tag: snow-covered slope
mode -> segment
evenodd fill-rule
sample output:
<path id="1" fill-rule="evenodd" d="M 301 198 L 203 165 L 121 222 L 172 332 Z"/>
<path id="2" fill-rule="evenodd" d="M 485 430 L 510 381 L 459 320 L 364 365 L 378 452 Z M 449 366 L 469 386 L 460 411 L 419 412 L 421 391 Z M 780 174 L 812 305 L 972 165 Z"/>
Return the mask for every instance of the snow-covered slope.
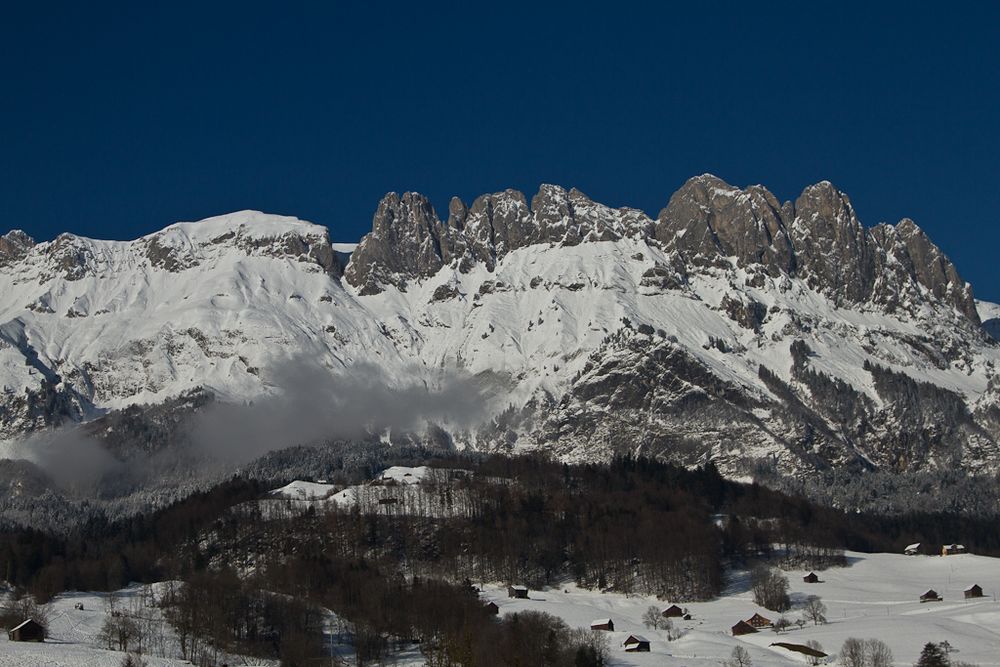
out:
<path id="1" fill-rule="evenodd" d="M 233 403 L 288 390 L 303 362 L 335 380 L 321 391 L 350 393 L 360 378 L 398 388 L 440 389 L 457 377 L 472 378 L 481 395 L 473 426 L 461 414 L 437 416 L 457 446 L 499 450 L 543 448 L 570 459 L 602 459 L 617 451 L 637 451 L 693 463 L 712 458 L 731 473 L 774 464 L 792 472 L 846 464 L 904 469 L 959 466 L 977 472 L 1000 466 L 1000 387 L 994 377 L 1000 350 L 979 324 L 995 312 L 973 297 L 953 266 L 912 222 L 862 229 L 847 198 L 826 183 L 811 187 L 794 203 L 780 204 L 759 185 L 742 191 L 706 175 L 686 183 L 655 222 L 636 209 L 608 209 L 577 192 L 546 185 L 531 201 L 512 191 L 483 196 L 470 206 L 453 200 L 446 223 L 420 195 L 386 196 L 376 214 L 373 230 L 360 244 L 332 244 L 326 229 L 297 219 L 246 211 L 171 227 L 131 242 L 97 241 L 69 235 L 38 245 L 17 231 L 0 238 L 0 437 L 9 438 L 138 403 L 158 403 L 200 386 Z M 373 407 L 369 425 L 378 431 L 380 410 Z"/>
<path id="2" fill-rule="evenodd" d="M 1000 304 L 977 300 L 976 304 L 978 313 L 984 328 L 994 339 L 1000 341 Z"/>
<path id="3" fill-rule="evenodd" d="M 797 644 L 817 641 L 828 655 L 834 657 L 847 638 L 880 639 L 892 649 L 896 665 L 913 665 L 925 643 L 947 641 L 957 651 L 953 658 L 981 666 L 999 665 L 1000 611 L 995 595 L 1000 586 L 1000 564 L 997 559 L 971 555 L 940 557 L 847 553 L 851 567 L 821 571 L 819 584 L 803 584 L 804 571 L 788 571 L 793 609 L 784 616 L 792 622 L 804 617 L 802 608 L 808 596 L 819 595 L 827 608 L 827 624 L 815 625 L 810 621 L 779 635 L 768 628 L 757 633 L 733 637 L 730 628 L 757 613 L 776 621 L 779 615 L 756 605 L 744 581 L 736 581 L 729 592 L 715 601 L 684 604 L 693 616 L 690 621 L 674 619 L 675 628 L 683 633 L 679 639 L 668 641 L 666 631 L 646 628 L 641 618 L 649 606 L 665 609 L 670 602 L 652 598 L 591 591 L 572 585 L 529 593 L 529 600 L 509 599 L 503 586 L 486 586 L 485 597 L 497 601 L 502 615 L 529 609 L 551 613 L 564 619 L 571 627 L 588 628 L 592 619 L 611 617 L 616 631 L 607 634 L 612 648 L 613 664 L 634 666 L 680 664 L 696 667 L 715 667 L 730 657 L 733 647 L 744 646 L 756 665 L 787 666 L 808 664 L 805 658 L 773 645 L 778 642 Z M 651 643 L 650 654 L 627 654 L 620 647 L 621 642 L 631 633 L 644 635 Z M 941 602 L 919 603 L 918 596 L 931 587 L 944 597 Z M 965 600 L 963 589 L 977 583 L 984 589 L 985 597 Z"/>

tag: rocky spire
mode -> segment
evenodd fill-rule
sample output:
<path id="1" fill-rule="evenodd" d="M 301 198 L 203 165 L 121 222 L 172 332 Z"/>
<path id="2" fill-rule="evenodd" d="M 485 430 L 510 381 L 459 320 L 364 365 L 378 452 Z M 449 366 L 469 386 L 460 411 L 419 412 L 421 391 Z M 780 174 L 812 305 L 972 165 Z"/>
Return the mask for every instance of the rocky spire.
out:
<path id="1" fill-rule="evenodd" d="M 511 190 L 479 196 L 470 207 L 456 197 L 450 202 L 447 223 L 440 222 L 426 197 L 413 193 L 385 195 L 376 212 L 371 233 L 359 244 L 345 273 L 346 280 L 366 294 L 377 293 L 390 284 L 404 289 L 408 279 L 430 276 L 448 264 L 463 272 L 480 263 L 490 272 L 507 253 L 532 244 L 573 245 L 586 242 L 613 241 L 625 237 L 657 240 L 683 271 L 708 266 L 728 266 L 731 257 L 742 267 L 758 267 L 772 276 L 798 277 L 839 305 L 874 303 L 890 310 L 922 302 L 929 296 L 954 307 L 975 323 L 979 322 L 970 286 L 962 280 L 953 264 L 910 219 L 896 226 L 880 225 L 870 230 L 863 227 L 848 197 L 827 181 L 806 187 L 794 203 L 781 204 L 771 192 L 759 185 L 739 189 L 708 173 L 688 180 L 671 198 L 654 222 L 638 209 L 614 209 L 595 202 L 578 190 L 543 184 L 529 203 L 522 192 Z"/>
<path id="2" fill-rule="evenodd" d="M 790 226 L 790 236 L 796 259 L 796 274 L 805 280 L 809 286 L 829 296 L 838 304 L 861 303 L 870 296 L 875 279 L 876 262 L 874 249 L 866 231 L 859 221 L 849 198 L 826 180 L 805 189 L 794 204 L 795 217 Z"/>
<path id="3" fill-rule="evenodd" d="M 372 232 L 365 237 L 354 252 L 345 273 L 347 281 L 360 289 L 362 294 L 373 294 L 382 291 L 381 285 L 393 285 L 404 290 L 408 279 L 433 275 L 453 257 L 452 235 L 448 226 L 441 223 L 428 199 L 420 194 L 407 192 L 401 196 L 396 193 L 387 193 L 380 202 L 373 219 Z"/>
<path id="4" fill-rule="evenodd" d="M 723 257 L 736 257 L 740 265 L 761 264 L 773 273 L 793 271 L 794 265 L 793 253 L 785 226 L 785 218 L 789 213 L 768 190 L 755 185 L 741 191 L 709 173 L 688 180 L 672 197 L 657 219 L 655 233 L 657 239 L 669 250 L 676 250 L 687 262 L 696 266 L 717 264 Z"/>

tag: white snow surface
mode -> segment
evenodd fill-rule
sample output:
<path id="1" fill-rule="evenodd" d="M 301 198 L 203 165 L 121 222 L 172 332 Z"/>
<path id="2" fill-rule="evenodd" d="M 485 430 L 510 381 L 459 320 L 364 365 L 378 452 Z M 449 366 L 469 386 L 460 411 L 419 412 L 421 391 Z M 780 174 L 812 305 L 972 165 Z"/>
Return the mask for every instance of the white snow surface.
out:
<path id="1" fill-rule="evenodd" d="M 674 626 L 684 634 L 676 641 L 668 641 L 665 631 L 646 628 L 640 619 L 650 605 L 662 610 L 677 601 L 586 590 L 572 584 L 540 590 L 531 589 L 527 600 L 507 598 L 506 586 L 491 584 L 482 585 L 482 598 L 495 601 L 503 615 L 525 610 L 545 611 L 564 619 L 570 627 L 587 629 L 595 619 L 611 618 L 616 631 L 608 633 L 614 667 L 676 665 L 691 667 L 717 667 L 738 644 L 748 650 L 755 664 L 764 667 L 789 667 L 806 664 L 803 657 L 769 645 L 775 642 L 804 643 L 816 639 L 832 658 L 847 637 L 882 639 L 892 649 L 897 667 L 912 665 L 926 641 L 947 641 L 956 649 L 951 658 L 985 667 L 1000 667 L 1000 603 L 1000 560 L 971 554 L 942 557 L 847 552 L 851 566 L 820 571 L 820 584 L 806 584 L 801 581 L 807 570 L 788 571 L 793 608 L 785 617 L 795 622 L 808 595 L 819 595 L 828 608 L 826 625 L 808 625 L 779 634 L 769 630 L 733 638 L 730 626 L 757 613 L 775 621 L 780 615 L 755 605 L 744 576 L 736 576 L 725 595 L 710 602 L 680 603 L 694 616 L 689 622 L 673 618 Z M 49 640 L 41 644 L 8 642 L 5 633 L 0 634 L 0 667 L 92 665 L 96 667 L 117 667 L 123 654 L 97 648 L 93 642 L 105 617 L 104 594 L 67 592 L 54 599 Z M 626 653 L 620 644 L 630 635 L 641 635 L 651 641 L 651 653 Z M 944 598 L 941 602 L 920 603 L 917 596 L 932 587 Z M 973 583 L 983 587 L 985 598 L 966 600 L 962 592 Z M 183 664 L 180 660 L 149 658 L 151 667 L 164 667 Z M 419 656 L 412 652 L 400 656 L 400 664 L 423 664 Z M 120 592 L 123 599 L 137 593 L 134 588 Z M 85 605 L 83 611 L 72 608 L 80 601 Z"/>
<path id="2" fill-rule="evenodd" d="M 900 340 L 899 336 L 952 335 L 954 322 L 929 309 L 890 315 L 875 308 L 838 308 L 798 279 L 767 277 L 763 288 L 750 287 L 744 269 L 706 270 L 694 275 L 688 290 L 663 290 L 641 286 L 642 274 L 655 265 L 670 265 L 662 250 L 634 237 L 566 246 L 532 245 L 507 253 L 492 272 L 478 264 L 465 274 L 448 265 L 432 277 L 366 297 L 326 272 L 306 255 L 292 255 L 285 241 L 298 238 L 308 246 L 352 250 L 351 244 L 332 244 L 325 228 L 290 217 L 245 211 L 177 225 L 131 242 L 99 241 L 68 235 L 33 247 L 25 259 L 0 267 L 0 383 L 11 397 L 39 385 L 39 370 L 25 359 L 32 355 L 91 401 L 94 412 L 139 403 L 154 403 L 203 385 L 224 400 L 248 401 L 279 390 L 277 376 L 288 359 L 303 358 L 349 385 L 351 374 L 377 368 L 389 385 L 441 387 L 457 374 L 477 377 L 485 389 L 486 414 L 521 406 L 543 393 L 559 399 L 605 337 L 628 323 L 649 326 L 671 337 L 722 378 L 761 396 L 769 392 L 757 374 L 761 364 L 788 379 L 790 338 L 781 332 L 796 319 L 813 321 L 808 338 L 814 368 L 847 381 L 879 402 L 863 362 L 870 360 L 976 399 L 984 394 L 1000 349 L 976 343 L 965 356 L 942 367 Z M 751 296 L 773 311 L 760 333 L 744 329 L 718 307 L 726 294 Z M 151 260 L 151 249 L 166 249 L 175 264 L 173 271 Z M 442 301 L 431 300 L 436 288 L 453 285 L 459 296 Z M 710 338 L 724 340 L 740 353 L 725 353 L 706 345 Z M 79 274 L 67 274 L 65 258 L 83 258 Z"/>
<path id="3" fill-rule="evenodd" d="M 982 321 L 984 322 L 988 320 L 1000 318 L 1000 304 L 980 300 L 976 300 L 977 311 Z"/>
<path id="4" fill-rule="evenodd" d="M 66 592 L 57 596 L 51 604 L 47 639 L 42 643 L 9 641 L 6 631 L 0 633 L 0 667 L 118 667 L 126 654 L 98 647 L 97 638 L 108 613 L 106 605 L 107 593 Z M 192 664 L 188 661 L 181 660 L 179 651 L 176 659 L 147 655 L 142 656 L 150 667 L 169 667 Z M 117 592 L 118 604 L 126 609 L 139 594 L 139 586 L 133 586 Z M 163 623 L 166 653 L 173 654 L 175 638 L 168 625 Z M 144 608 L 142 613 L 162 620 L 160 609 Z M 83 610 L 75 609 L 77 604 L 83 604 Z M 160 589 L 161 584 L 153 584 L 154 590 Z M 263 665 L 277 663 L 259 662 Z"/>
<path id="5" fill-rule="evenodd" d="M 502 615 L 530 609 L 552 613 L 576 628 L 589 628 L 595 617 L 612 618 L 616 631 L 608 633 L 616 666 L 684 665 L 688 667 L 717 667 L 739 644 L 750 652 L 754 665 L 779 667 L 807 664 L 805 657 L 771 645 L 776 642 L 803 644 L 815 639 L 832 659 L 847 637 L 881 639 L 892 649 L 897 667 L 912 665 L 925 643 L 947 641 L 957 650 L 951 658 L 987 667 L 1000 665 L 1000 606 L 995 595 L 1000 594 L 1000 559 L 970 555 L 948 556 L 911 556 L 847 552 L 852 566 L 818 571 L 821 583 L 807 584 L 801 580 L 808 570 L 787 571 L 794 608 L 785 617 L 792 621 L 802 617 L 801 607 L 808 595 L 819 595 L 827 607 L 827 624 L 806 626 L 778 634 L 769 629 L 734 638 L 729 628 L 757 612 L 774 621 L 781 616 L 754 604 L 744 577 L 738 578 L 723 597 L 709 602 L 680 604 L 692 613 L 692 620 L 673 619 L 674 627 L 683 631 L 682 638 L 668 642 L 666 631 L 646 628 L 640 619 L 650 605 L 662 610 L 675 601 L 586 590 L 571 584 L 539 591 L 531 589 L 528 600 L 508 598 L 505 586 L 485 585 L 483 597 L 497 602 Z M 631 634 L 641 634 L 651 641 L 651 653 L 625 653 L 620 644 Z M 986 598 L 964 600 L 963 590 L 975 582 L 983 587 Z M 930 587 L 942 595 L 943 602 L 919 603 L 918 596 Z"/>

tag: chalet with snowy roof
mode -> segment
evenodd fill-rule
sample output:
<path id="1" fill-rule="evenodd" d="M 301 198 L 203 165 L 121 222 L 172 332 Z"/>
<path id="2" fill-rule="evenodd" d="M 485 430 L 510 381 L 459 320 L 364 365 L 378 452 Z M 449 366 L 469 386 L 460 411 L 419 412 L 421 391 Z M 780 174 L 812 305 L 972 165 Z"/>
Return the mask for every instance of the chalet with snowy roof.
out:
<path id="1" fill-rule="evenodd" d="M 979 598 L 984 597 L 983 589 L 977 584 L 973 584 L 975 585 L 970 586 L 964 590 L 964 596 L 966 599 Z"/>
<path id="2" fill-rule="evenodd" d="M 920 554 L 921 543 L 918 542 L 907 546 L 904 550 L 904 554 L 912 556 Z"/>
<path id="3" fill-rule="evenodd" d="M 941 554 L 942 556 L 955 555 L 967 553 L 967 550 L 965 546 L 960 544 L 951 544 L 942 546 Z"/>
<path id="4" fill-rule="evenodd" d="M 921 603 L 935 601 L 941 601 L 942 599 L 934 589 L 930 589 L 922 594 L 919 599 Z"/>
<path id="5" fill-rule="evenodd" d="M 751 618 L 747 619 L 747 623 L 757 629 L 772 627 L 774 622 L 758 613 L 755 613 Z"/>
<path id="6" fill-rule="evenodd" d="M 812 584 L 815 583 L 819 583 L 819 577 L 814 572 L 810 572 L 810 573 L 803 577 L 803 582 Z"/>
<path id="7" fill-rule="evenodd" d="M 508 597 L 513 598 L 527 599 L 529 590 L 526 586 L 518 585 L 512 585 L 508 587 Z"/>
<path id="8" fill-rule="evenodd" d="M 45 637 L 45 628 L 39 623 L 34 620 L 29 618 L 7 632 L 9 641 L 26 642 L 43 642 Z"/>
<path id="9" fill-rule="evenodd" d="M 608 618 L 602 619 L 596 619 L 592 621 L 590 626 L 591 630 L 614 631 L 614 624 L 612 619 Z"/>
<path id="10" fill-rule="evenodd" d="M 674 604 L 663 610 L 662 615 L 663 617 L 672 618 L 680 618 L 684 616 L 686 612 L 682 608 L 675 604 Z"/>
<path id="11" fill-rule="evenodd" d="M 622 646 L 626 652 L 650 652 L 650 641 L 639 635 L 632 634 L 628 636 L 622 644 Z"/>
<path id="12" fill-rule="evenodd" d="M 745 621 L 741 620 L 731 628 L 733 636 L 739 636 L 758 632 L 757 628 L 756 628 Z"/>

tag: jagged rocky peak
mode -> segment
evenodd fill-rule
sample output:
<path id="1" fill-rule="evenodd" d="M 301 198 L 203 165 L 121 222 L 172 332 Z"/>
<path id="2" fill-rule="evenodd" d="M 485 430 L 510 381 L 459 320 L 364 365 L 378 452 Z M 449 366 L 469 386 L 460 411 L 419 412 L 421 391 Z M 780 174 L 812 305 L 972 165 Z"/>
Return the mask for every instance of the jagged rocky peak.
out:
<path id="1" fill-rule="evenodd" d="M 871 236 L 885 257 L 880 268 L 880 279 L 876 284 L 875 300 L 892 307 L 907 296 L 919 302 L 921 298 L 920 287 L 924 288 L 939 300 L 955 307 L 974 323 L 980 322 L 971 286 L 962 279 L 953 263 L 944 254 L 912 220 L 905 218 L 896 225 L 880 224 L 871 229 Z"/>
<path id="2" fill-rule="evenodd" d="M 783 207 L 774 195 L 760 185 L 739 189 L 710 174 L 705 174 L 688 180 L 673 196 L 657 218 L 655 235 L 667 250 L 676 250 L 686 262 L 695 266 L 718 264 L 723 257 L 735 257 L 740 265 L 760 264 L 772 271 L 790 273 L 794 268 L 794 256 L 785 224 L 790 212 L 790 206 Z"/>
<path id="3" fill-rule="evenodd" d="M 789 226 L 792 245 L 795 253 L 798 273 L 813 288 L 843 304 L 865 302 L 870 295 L 876 276 L 876 263 L 873 245 L 869 241 L 868 234 L 858 219 L 849 198 L 826 180 L 805 189 L 794 204 L 795 217 Z"/>
<path id="4" fill-rule="evenodd" d="M 514 249 L 528 245 L 532 242 L 533 223 L 530 209 L 525 195 L 518 190 L 509 189 L 500 192 L 478 196 L 469 209 L 467 221 L 464 230 L 467 243 L 475 261 L 484 263 L 490 271 L 494 268 L 495 262 Z"/>
<path id="5" fill-rule="evenodd" d="M 407 192 L 402 195 L 392 192 L 385 195 L 380 202 L 373 219 L 372 232 L 365 236 L 354 252 L 345 273 L 346 279 L 364 294 L 375 294 L 381 292 L 384 285 L 393 285 L 404 290 L 409 279 L 434 275 L 453 255 L 453 237 L 457 232 L 441 222 L 429 200 L 418 193 Z"/>
<path id="6" fill-rule="evenodd" d="M 372 232 L 362 239 L 345 273 L 347 280 L 364 294 L 377 294 L 388 284 L 405 289 L 407 280 L 432 274 L 445 265 L 453 265 L 463 272 L 478 262 L 490 270 L 508 253 L 519 248 L 541 243 L 570 246 L 584 242 L 615 240 L 625 237 L 645 237 L 651 235 L 654 224 L 642 211 L 628 208 L 614 209 L 595 202 L 579 190 L 544 184 L 529 202 L 523 193 L 512 189 L 478 196 L 470 207 L 457 197 L 450 200 L 447 223 L 441 224 L 427 198 L 413 193 L 385 195 L 375 214 Z"/>
<path id="7" fill-rule="evenodd" d="M 13 230 L 0 237 L 0 265 L 4 265 L 22 259 L 36 244 L 34 240 L 28 234 L 21 230 Z"/>
<path id="8" fill-rule="evenodd" d="M 523 193 L 513 190 L 481 195 L 469 206 L 456 197 L 450 202 L 447 221 L 442 224 L 427 198 L 414 193 L 385 195 L 376 212 L 372 232 L 361 241 L 345 274 L 348 281 L 364 294 L 376 294 L 389 284 L 404 289 L 408 280 L 429 276 L 448 264 L 464 272 L 478 264 L 491 271 L 508 252 L 533 244 L 570 245 L 627 238 L 654 240 L 672 257 L 678 276 L 709 267 L 728 268 L 733 258 L 740 267 L 752 267 L 762 275 L 798 277 L 838 305 L 875 304 L 890 311 L 921 305 L 929 296 L 951 306 L 977 324 L 979 320 L 971 290 L 948 259 L 911 220 L 868 230 L 862 225 L 848 196 L 826 181 L 806 187 L 794 203 L 781 201 L 763 186 L 736 187 L 709 173 L 689 179 L 672 197 L 654 222 L 642 211 L 626 208 L 615 209 L 596 202 L 580 191 L 544 183 L 529 203 Z"/>

